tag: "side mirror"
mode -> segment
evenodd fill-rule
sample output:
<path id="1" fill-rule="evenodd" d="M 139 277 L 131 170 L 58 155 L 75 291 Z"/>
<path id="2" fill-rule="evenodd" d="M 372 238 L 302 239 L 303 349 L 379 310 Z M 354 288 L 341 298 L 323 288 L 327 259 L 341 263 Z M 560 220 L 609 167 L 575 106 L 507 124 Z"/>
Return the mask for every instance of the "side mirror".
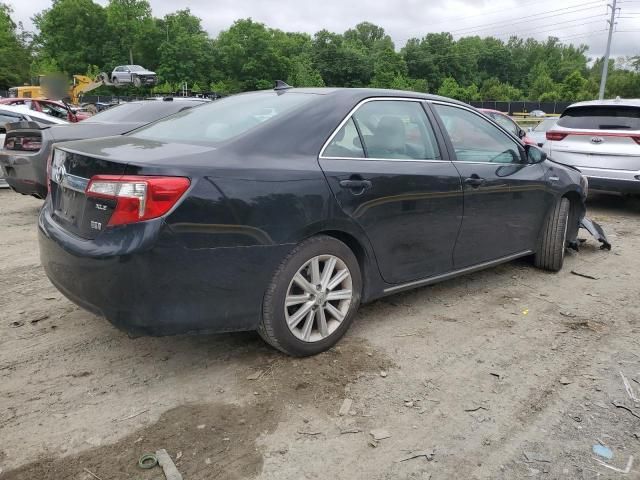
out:
<path id="1" fill-rule="evenodd" d="M 526 132 L 522 129 L 518 129 L 518 136 L 521 140 L 522 139 L 526 136 Z"/>
<path id="2" fill-rule="evenodd" d="M 532 145 L 526 145 L 525 148 L 527 159 L 528 164 L 535 164 L 543 162 L 547 159 L 547 154 L 543 150 L 536 146 Z"/>

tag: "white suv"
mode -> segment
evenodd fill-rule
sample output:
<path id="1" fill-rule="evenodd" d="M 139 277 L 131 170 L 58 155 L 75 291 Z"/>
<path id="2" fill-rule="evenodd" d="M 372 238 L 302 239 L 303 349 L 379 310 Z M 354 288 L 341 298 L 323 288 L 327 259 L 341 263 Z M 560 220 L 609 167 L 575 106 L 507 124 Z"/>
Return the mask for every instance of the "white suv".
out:
<path id="1" fill-rule="evenodd" d="M 590 189 L 640 194 L 640 100 L 625 100 L 619 99 L 613 100 L 579 102 L 571 105 L 563 112 L 556 126 L 546 132 L 546 141 L 544 148 L 551 159 L 557 162 L 577 167 L 588 178 Z"/>

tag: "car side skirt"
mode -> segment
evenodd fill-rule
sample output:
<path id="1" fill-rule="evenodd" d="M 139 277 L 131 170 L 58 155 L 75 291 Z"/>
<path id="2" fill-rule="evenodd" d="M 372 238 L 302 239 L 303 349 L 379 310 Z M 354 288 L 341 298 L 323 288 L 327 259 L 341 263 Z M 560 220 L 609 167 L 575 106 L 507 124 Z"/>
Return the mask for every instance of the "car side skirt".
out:
<path id="1" fill-rule="evenodd" d="M 383 292 L 386 295 L 392 294 L 419 287 L 429 285 L 488 268 L 526 256 L 534 254 L 533 250 L 526 250 L 493 260 L 456 270 L 440 275 L 414 281 L 407 283 L 386 288 Z"/>

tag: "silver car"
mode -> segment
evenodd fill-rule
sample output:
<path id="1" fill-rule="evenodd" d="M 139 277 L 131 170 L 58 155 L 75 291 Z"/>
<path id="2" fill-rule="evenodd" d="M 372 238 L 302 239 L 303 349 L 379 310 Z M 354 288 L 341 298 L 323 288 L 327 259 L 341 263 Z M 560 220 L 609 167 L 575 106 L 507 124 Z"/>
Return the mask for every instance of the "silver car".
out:
<path id="1" fill-rule="evenodd" d="M 547 142 L 544 147 L 549 157 L 555 161 L 577 167 L 588 179 L 590 187 L 595 190 L 640 194 L 640 100 L 629 100 L 617 99 L 611 100 L 580 102 L 569 106 L 559 119 L 557 125 L 546 133 Z"/>
<path id="2" fill-rule="evenodd" d="M 539 147 L 543 147 L 546 142 L 546 132 L 551 129 L 556 125 L 558 121 L 558 117 L 550 117 L 545 119 L 536 126 L 528 129 L 527 135 L 534 140 Z"/>
<path id="3" fill-rule="evenodd" d="M 155 72 L 148 70 L 141 66 L 137 65 L 124 65 L 115 67 L 111 75 L 111 82 L 116 86 L 132 84 L 137 87 L 146 86 L 152 86 L 157 84 L 157 76 Z"/>

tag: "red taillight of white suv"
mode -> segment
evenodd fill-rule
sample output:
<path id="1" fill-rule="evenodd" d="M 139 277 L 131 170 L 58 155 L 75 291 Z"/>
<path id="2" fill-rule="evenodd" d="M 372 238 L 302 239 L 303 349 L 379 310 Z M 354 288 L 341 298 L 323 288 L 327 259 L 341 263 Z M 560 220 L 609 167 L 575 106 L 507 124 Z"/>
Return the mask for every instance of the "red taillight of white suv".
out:
<path id="1" fill-rule="evenodd" d="M 552 141 L 560 141 L 564 139 L 569 134 L 565 133 L 556 131 L 547 131 L 546 134 L 546 139 Z"/>
<path id="2" fill-rule="evenodd" d="M 178 201 L 190 186 L 190 180 L 184 177 L 108 175 L 96 175 L 91 178 L 84 193 L 89 197 L 116 200 L 116 205 L 114 211 L 108 223 L 110 226 L 134 223 L 159 217 L 167 213 Z"/>

